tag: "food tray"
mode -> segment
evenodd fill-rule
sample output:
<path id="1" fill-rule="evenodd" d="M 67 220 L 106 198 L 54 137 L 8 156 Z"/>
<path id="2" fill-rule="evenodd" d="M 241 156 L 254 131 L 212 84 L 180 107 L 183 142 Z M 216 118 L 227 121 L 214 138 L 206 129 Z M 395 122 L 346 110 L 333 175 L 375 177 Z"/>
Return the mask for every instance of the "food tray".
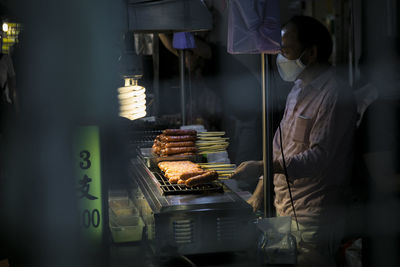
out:
<path id="1" fill-rule="evenodd" d="M 109 206 L 112 208 L 119 208 L 126 207 L 129 205 L 129 201 L 128 194 L 126 190 L 110 190 L 109 193 L 109 199 L 108 197 Z"/>
<path id="2" fill-rule="evenodd" d="M 109 193 L 109 224 L 112 238 L 115 243 L 132 242 L 143 240 L 142 239 L 144 224 L 142 219 L 139 214 L 139 212 L 133 203 L 128 197 L 127 192 L 123 190 L 119 191 L 114 191 Z"/>
<path id="3" fill-rule="evenodd" d="M 110 221 L 110 228 L 113 241 L 116 243 L 133 242 L 142 240 L 144 224 L 143 220 L 138 216 L 133 216 L 117 217 Z"/>

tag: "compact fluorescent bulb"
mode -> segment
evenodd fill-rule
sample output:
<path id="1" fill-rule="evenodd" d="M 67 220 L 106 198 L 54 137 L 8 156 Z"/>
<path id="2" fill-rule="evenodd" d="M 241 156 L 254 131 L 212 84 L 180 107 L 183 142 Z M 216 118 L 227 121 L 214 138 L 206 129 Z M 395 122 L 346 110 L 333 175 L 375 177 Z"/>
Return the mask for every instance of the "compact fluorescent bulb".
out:
<path id="1" fill-rule="evenodd" d="M 138 85 L 137 79 L 128 77 L 130 78 L 125 78 L 125 86 L 118 88 L 118 95 L 120 106 L 120 111 L 119 115 L 128 119 L 133 120 L 141 118 L 146 116 L 146 101 L 145 88 Z"/>

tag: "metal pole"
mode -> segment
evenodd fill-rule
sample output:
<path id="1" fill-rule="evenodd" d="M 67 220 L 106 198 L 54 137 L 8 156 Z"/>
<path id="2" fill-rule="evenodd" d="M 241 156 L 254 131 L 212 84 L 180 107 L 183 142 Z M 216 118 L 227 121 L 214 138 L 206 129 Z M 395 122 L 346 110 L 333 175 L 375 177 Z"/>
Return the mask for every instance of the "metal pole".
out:
<path id="1" fill-rule="evenodd" d="M 263 151 L 264 181 L 263 185 L 264 199 L 264 217 L 270 217 L 274 216 L 273 199 L 273 165 L 272 142 L 273 137 L 272 128 L 272 98 L 271 85 L 269 71 L 269 62 L 272 60 L 270 55 L 267 56 L 262 52 L 261 57 L 262 95 L 262 117 L 263 139 Z"/>
<path id="2" fill-rule="evenodd" d="M 158 34 L 153 34 L 153 57 L 152 55 L 153 63 L 153 92 L 154 90 L 153 115 L 158 117 L 160 101 L 159 94 L 159 69 L 160 71 L 159 64 L 159 41 Z"/>
<path id="3" fill-rule="evenodd" d="M 184 50 L 179 50 L 180 68 L 181 89 L 181 103 L 182 125 L 186 125 L 186 118 L 185 99 L 185 57 Z"/>

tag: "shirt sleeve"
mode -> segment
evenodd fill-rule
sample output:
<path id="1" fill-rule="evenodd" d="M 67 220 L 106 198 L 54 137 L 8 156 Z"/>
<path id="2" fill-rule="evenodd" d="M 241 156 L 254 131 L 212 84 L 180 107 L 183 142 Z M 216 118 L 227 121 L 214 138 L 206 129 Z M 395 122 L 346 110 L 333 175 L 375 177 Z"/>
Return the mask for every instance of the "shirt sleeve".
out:
<path id="1" fill-rule="evenodd" d="M 351 138 L 354 127 L 355 111 L 354 102 L 339 96 L 337 92 L 328 93 L 322 102 L 318 110 L 314 124 L 311 127 L 309 138 L 310 145 L 308 149 L 300 153 L 286 159 L 287 165 L 287 169 L 290 179 L 295 179 L 305 177 L 313 177 L 321 174 L 332 160 L 343 138 L 347 136 Z M 283 166 L 280 158 L 280 165 Z"/>

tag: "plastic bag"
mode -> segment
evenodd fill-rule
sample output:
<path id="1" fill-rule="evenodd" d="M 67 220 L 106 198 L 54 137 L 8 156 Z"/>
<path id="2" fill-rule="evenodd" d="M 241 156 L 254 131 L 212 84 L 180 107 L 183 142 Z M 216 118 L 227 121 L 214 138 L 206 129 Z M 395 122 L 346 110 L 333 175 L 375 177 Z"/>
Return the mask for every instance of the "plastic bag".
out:
<path id="1" fill-rule="evenodd" d="M 291 233 L 291 221 L 292 221 L 290 216 L 281 217 L 265 218 L 258 220 L 257 225 L 262 233 L 259 239 L 258 246 L 259 258 L 261 265 L 268 264 L 296 264 L 297 258 L 297 254 L 296 241 L 295 237 Z"/>
<path id="2" fill-rule="evenodd" d="M 346 264 L 348 267 L 361 267 L 362 265 L 362 239 L 360 238 L 358 238 L 345 250 L 345 254 Z"/>
<path id="3" fill-rule="evenodd" d="M 275 54 L 280 51 L 281 37 L 281 28 L 280 21 L 279 0 L 231 0 L 229 7 L 228 30 L 228 52 L 233 54 L 246 53 L 250 54 L 263 53 Z"/>

